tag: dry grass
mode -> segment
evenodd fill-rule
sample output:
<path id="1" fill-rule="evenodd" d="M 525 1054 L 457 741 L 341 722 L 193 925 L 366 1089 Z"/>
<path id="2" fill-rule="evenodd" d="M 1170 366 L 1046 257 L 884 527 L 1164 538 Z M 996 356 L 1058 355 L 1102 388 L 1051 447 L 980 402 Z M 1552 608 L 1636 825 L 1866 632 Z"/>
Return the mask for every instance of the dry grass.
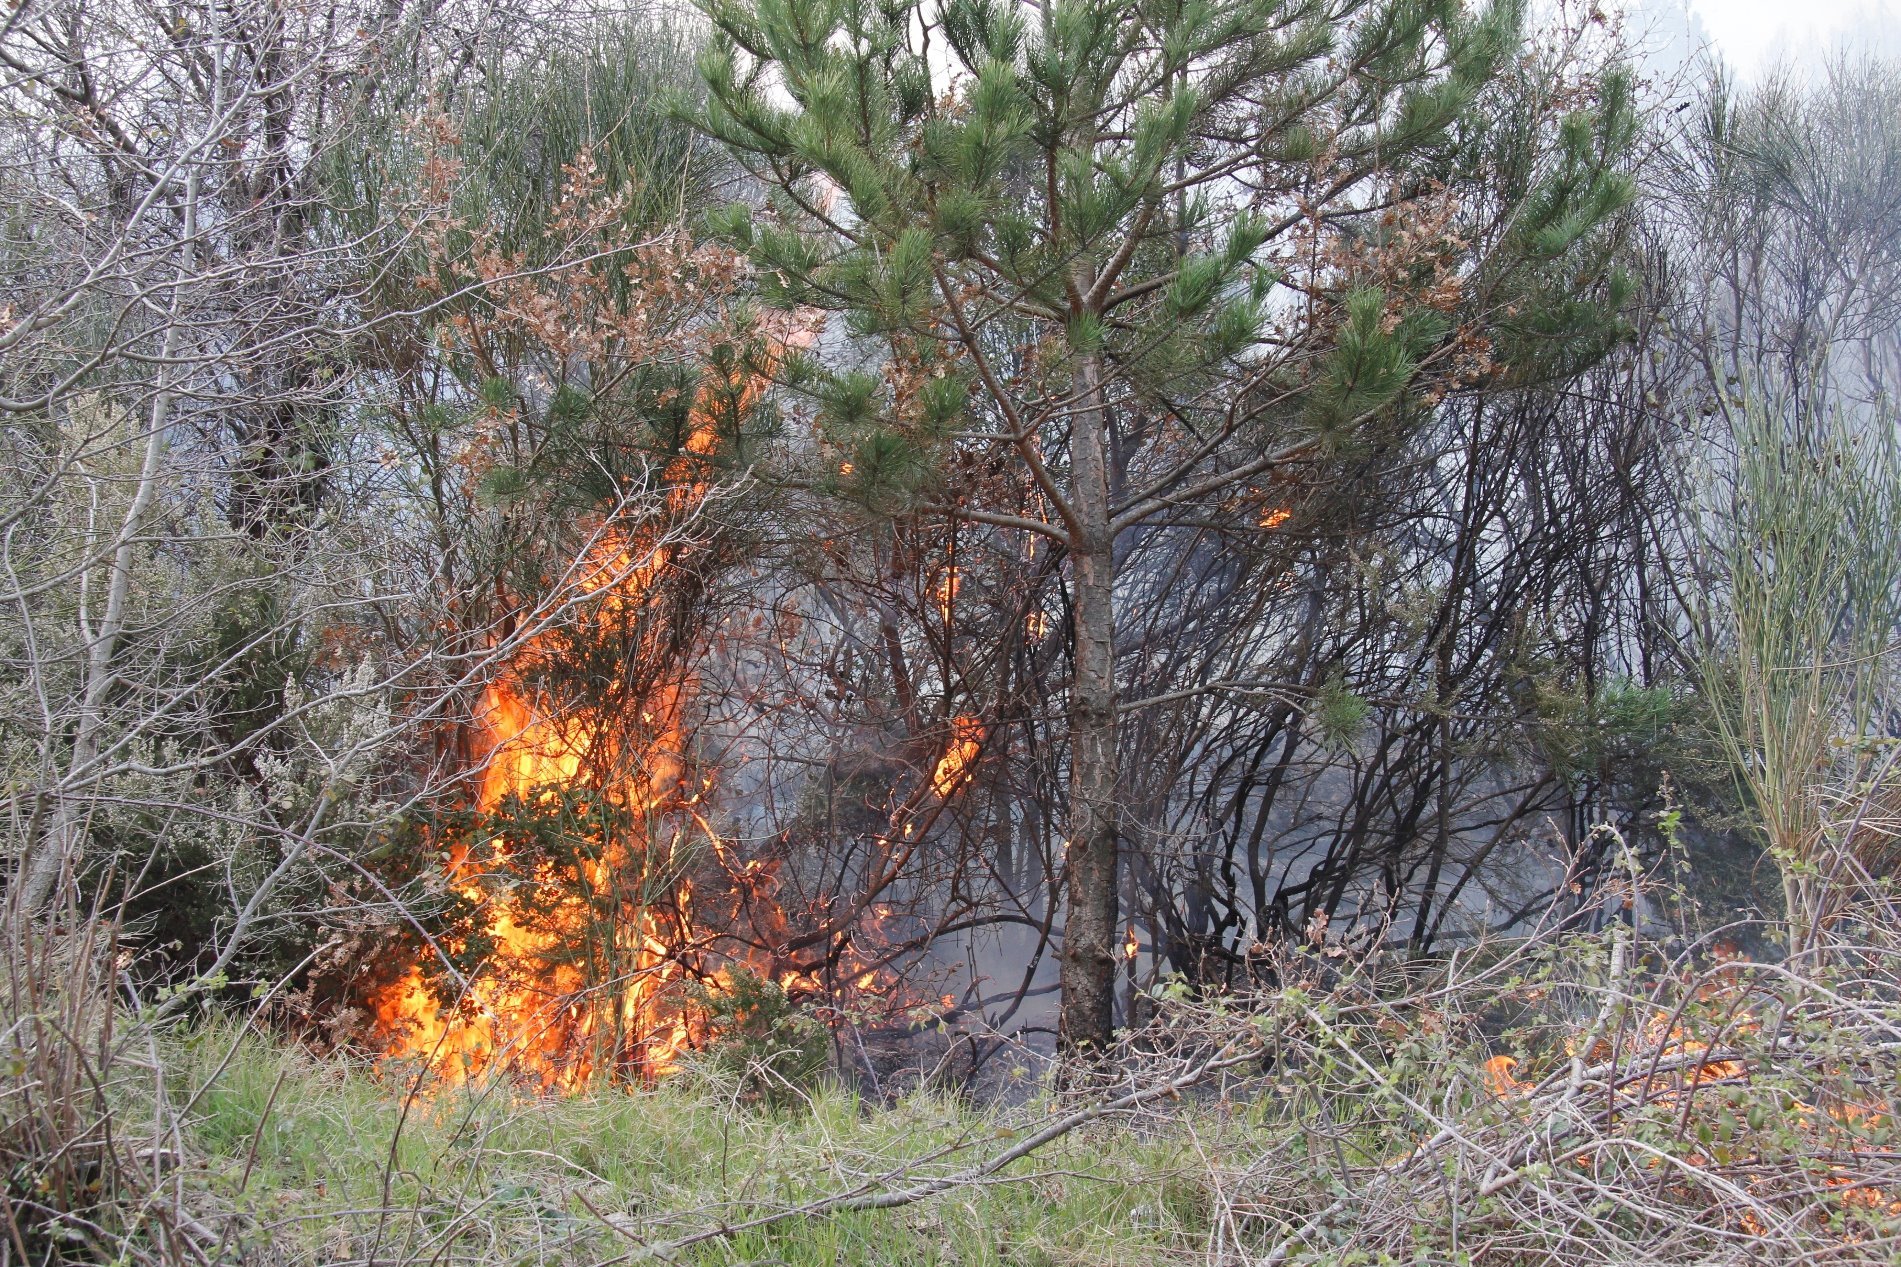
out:
<path id="1" fill-rule="evenodd" d="M 467 1264 L 666 1262 L 814 1264 L 1732 1263 L 1893 1260 L 1901 1250 L 1901 1154 L 1892 1135 L 1901 1068 L 1901 924 L 1876 885 L 1818 953 L 1783 964 L 1751 964 L 1649 942 L 1621 925 L 1588 937 L 1507 942 L 1430 966 L 1386 956 L 1288 955 L 1278 964 L 1282 988 L 1249 999 L 1197 1000 L 1177 989 L 1107 1070 L 1012 1107 L 979 1107 L 939 1091 L 876 1106 L 824 1087 L 767 1104 L 710 1067 L 647 1088 L 543 1099 L 500 1084 L 411 1093 L 402 1071 L 314 1055 L 234 1020 L 164 1027 L 70 1011 L 97 991 L 44 992 L 10 1014 L 15 1056 L 4 1083 L 11 1233 L 0 1262 Z"/>

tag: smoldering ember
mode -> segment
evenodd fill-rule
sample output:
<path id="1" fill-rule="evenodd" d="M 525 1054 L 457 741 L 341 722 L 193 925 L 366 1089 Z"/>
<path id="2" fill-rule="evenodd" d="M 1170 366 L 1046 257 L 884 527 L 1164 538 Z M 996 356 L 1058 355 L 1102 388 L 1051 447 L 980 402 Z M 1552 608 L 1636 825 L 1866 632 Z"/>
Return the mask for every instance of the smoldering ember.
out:
<path id="1" fill-rule="evenodd" d="M 498 1264 L 1414 1265 L 1901 1262 L 1901 62 L 1885 9 L 1839 49 L 1738 69 L 1679 0 L 708 0 L 647 6 L 508 0 L 14 0 L 0 21 L 0 937 L 0 1267 Z"/>

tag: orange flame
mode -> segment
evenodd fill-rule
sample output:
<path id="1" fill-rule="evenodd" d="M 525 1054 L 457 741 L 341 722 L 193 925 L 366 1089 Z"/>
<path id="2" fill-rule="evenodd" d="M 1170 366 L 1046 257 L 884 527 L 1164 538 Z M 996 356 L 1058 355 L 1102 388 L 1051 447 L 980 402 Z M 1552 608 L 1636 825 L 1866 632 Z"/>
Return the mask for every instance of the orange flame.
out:
<path id="1" fill-rule="evenodd" d="M 946 567 L 939 576 L 932 588 L 932 594 L 941 618 L 947 623 L 952 619 L 955 601 L 961 582 L 960 569 L 954 564 Z"/>
<path id="2" fill-rule="evenodd" d="M 473 905 L 475 932 L 448 950 L 463 951 L 478 937 L 486 953 L 461 998 L 442 1003 L 418 964 L 372 1000 L 379 1034 L 390 1057 L 420 1059 L 451 1084 L 490 1070 L 534 1079 L 547 1089 L 574 1089 L 599 1076 L 652 1078 L 674 1069 L 683 1053 L 706 1035 L 685 998 L 691 942 L 691 886 L 679 872 L 678 845 L 692 826 L 712 835 L 694 806 L 712 784 L 704 779 L 688 797 L 681 711 L 691 680 L 661 683 L 630 708 L 562 704 L 530 683 L 550 638 L 532 638 L 503 677 L 488 687 L 473 727 L 486 760 L 475 800 L 478 811 L 562 814 L 567 795 L 600 809 L 599 821 L 630 824 L 612 831 L 584 819 L 581 839 L 563 836 L 563 867 L 517 846 L 507 835 L 452 846 L 446 869 L 448 887 Z M 635 621 L 674 560 L 668 546 L 640 541 L 637 529 L 596 552 L 575 590 L 594 601 L 582 624 L 595 632 L 637 641 L 644 635 Z M 755 381 L 737 393 L 705 393 L 695 403 L 687 452 L 702 457 L 715 449 L 720 411 L 744 406 L 761 386 Z M 667 504 L 669 515 L 685 515 L 708 491 L 682 460 Z M 793 331 L 777 343 L 797 347 L 810 333 Z M 702 982 L 717 989 L 719 973 Z"/>
<path id="3" fill-rule="evenodd" d="M 485 960 L 454 1007 L 439 1006 L 418 965 L 376 1001 L 378 1027 L 392 1056 L 424 1059 L 444 1078 L 454 1083 L 491 1069 L 533 1077 L 546 1087 L 571 1090 L 598 1074 L 655 1076 L 670 1070 L 695 1036 L 682 1005 L 663 1005 L 662 995 L 678 996 L 686 971 L 677 952 L 687 937 L 691 894 L 674 857 L 682 811 L 679 709 L 685 691 L 680 683 L 663 686 L 641 703 L 642 727 L 585 707 L 563 714 L 518 680 L 501 680 L 488 687 L 475 726 L 487 752 L 475 807 L 491 816 L 518 806 L 526 814 L 562 814 L 562 791 L 586 793 L 606 821 L 629 821 L 632 833 L 597 827 L 595 837 L 572 842 L 570 867 L 524 851 L 507 835 L 451 847 L 448 885 L 473 906 L 479 935 L 489 946 Z M 608 623 L 629 614 L 656 579 L 664 557 L 630 566 L 619 556 L 612 589 L 592 619 Z M 654 830 L 670 818 L 677 820 L 671 833 Z"/>
<path id="4" fill-rule="evenodd" d="M 972 716 L 959 716 L 952 720 L 951 744 L 938 762 L 932 776 L 932 790 L 941 798 L 947 799 L 962 787 L 969 778 L 980 751 L 985 734 L 981 720 Z"/>
<path id="5" fill-rule="evenodd" d="M 1482 1064 L 1482 1077 L 1487 1090 L 1495 1097 L 1504 1098 L 1515 1095 L 1522 1095 L 1532 1089 L 1532 1084 L 1519 1080 L 1515 1075 L 1518 1060 L 1510 1055 L 1501 1054 L 1490 1057 Z"/>
<path id="6" fill-rule="evenodd" d="M 1284 507 L 1266 509 L 1262 514 L 1259 521 L 1259 527 L 1266 530 L 1271 530 L 1277 528 L 1291 518 L 1292 511 Z"/>

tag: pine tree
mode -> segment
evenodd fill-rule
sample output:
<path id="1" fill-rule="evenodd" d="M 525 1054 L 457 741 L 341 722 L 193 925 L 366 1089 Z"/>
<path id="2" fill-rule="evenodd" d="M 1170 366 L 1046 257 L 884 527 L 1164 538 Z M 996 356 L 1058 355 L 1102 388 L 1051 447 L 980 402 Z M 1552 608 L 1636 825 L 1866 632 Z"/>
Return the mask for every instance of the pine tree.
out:
<path id="1" fill-rule="evenodd" d="M 711 93 L 699 123 L 741 157 L 766 191 L 763 204 L 728 208 L 718 227 L 750 252 L 765 303 L 841 313 L 846 357 L 791 357 L 778 370 L 788 387 L 816 401 L 825 441 L 845 456 L 838 490 L 873 506 L 903 505 L 1042 536 L 1066 559 L 1069 601 L 1068 772 L 1061 1036 L 1066 1049 L 1101 1048 L 1111 1038 L 1119 921 L 1117 611 L 1118 544 L 1147 527 L 1259 492 L 1279 474 L 1390 436 L 1450 392 L 1506 386 L 1583 363 L 1614 339 L 1621 286 L 1610 263 L 1618 214 L 1632 194 L 1620 167 L 1633 129 L 1625 83 L 1610 75 L 1544 140 L 1500 117 L 1489 91 L 1521 52 L 1521 4 L 1504 0 L 1475 15 L 1456 0 L 961 0 L 700 0 L 717 31 L 701 66 Z M 954 451 L 1010 464 L 1026 492 L 1016 505 L 939 495 L 932 476 Z"/>

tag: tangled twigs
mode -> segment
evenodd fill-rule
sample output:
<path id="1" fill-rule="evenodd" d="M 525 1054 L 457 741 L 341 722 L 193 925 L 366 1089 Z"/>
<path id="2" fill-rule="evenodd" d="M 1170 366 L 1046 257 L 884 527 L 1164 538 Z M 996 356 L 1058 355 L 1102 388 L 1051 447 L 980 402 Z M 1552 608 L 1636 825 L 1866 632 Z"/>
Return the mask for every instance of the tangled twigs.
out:
<path id="1" fill-rule="evenodd" d="M 1347 1245 L 1374 1258 L 1430 1245 L 1433 1254 L 1485 1256 L 1501 1261 L 1584 1262 L 1623 1257 L 1650 1262 L 1864 1261 L 1901 1234 L 1901 1159 L 1891 1147 L 1898 1053 L 1893 1016 L 1901 995 L 1901 962 L 1878 924 L 1861 925 L 1871 935 L 1800 962 L 1696 966 L 1690 955 L 1666 962 L 1628 925 L 1606 934 L 1595 986 L 1575 943 L 1547 948 L 1544 971 L 1501 979 L 1483 972 L 1412 998 L 1376 1002 L 1318 995 L 1300 1008 L 1300 1027 L 1280 1033 L 1282 1084 L 1304 1081 L 1336 1117 L 1354 1121 L 1360 1151 L 1351 1176 L 1321 1190 L 1268 1158 L 1224 1183 L 1244 1189 L 1231 1202 L 1278 1226 L 1255 1267 L 1326 1259 Z M 1522 1051 L 1518 1058 L 1477 1054 L 1502 1043 Z M 1500 1031 L 1495 1018 L 1509 1011 L 1515 1023 Z"/>

